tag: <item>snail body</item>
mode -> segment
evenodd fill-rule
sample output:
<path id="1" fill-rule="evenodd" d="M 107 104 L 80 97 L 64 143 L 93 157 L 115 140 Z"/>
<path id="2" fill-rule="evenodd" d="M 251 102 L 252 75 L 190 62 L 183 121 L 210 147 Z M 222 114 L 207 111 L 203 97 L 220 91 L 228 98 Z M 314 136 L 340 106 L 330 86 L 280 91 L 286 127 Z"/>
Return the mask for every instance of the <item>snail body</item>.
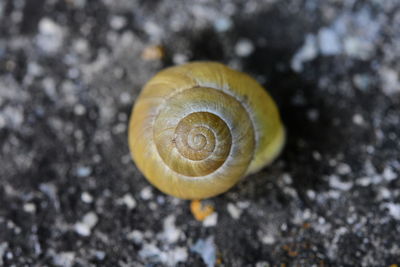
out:
<path id="1" fill-rule="evenodd" d="M 267 93 L 256 81 L 245 74 L 231 69 L 219 63 L 207 62 L 195 62 L 165 69 L 154 76 L 143 88 L 134 106 L 130 121 L 128 138 L 132 157 L 138 168 L 153 185 L 165 193 L 184 199 L 201 199 L 211 197 L 227 191 L 243 177 L 259 170 L 275 159 L 281 150 L 285 139 L 284 129 L 276 105 Z"/>

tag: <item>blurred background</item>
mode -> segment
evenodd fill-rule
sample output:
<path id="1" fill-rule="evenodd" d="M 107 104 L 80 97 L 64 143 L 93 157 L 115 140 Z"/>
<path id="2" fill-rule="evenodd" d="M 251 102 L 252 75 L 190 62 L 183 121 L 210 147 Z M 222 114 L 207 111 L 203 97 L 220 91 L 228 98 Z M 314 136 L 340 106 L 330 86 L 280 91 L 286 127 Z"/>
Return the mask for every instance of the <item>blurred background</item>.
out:
<path id="1" fill-rule="evenodd" d="M 0 266 L 358 266 L 397 266 L 400 262 L 400 127 L 400 26 L 400 1 L 396 0 L 284 0 L 211 1 L 145 0 L 0 0 Z M 207 201 L 216 210 L 205 221 L 197 221 L 190 212 L 189 203 L 163 194 L 151 186 L 138 171 L 130 158 L 127 142 L 127 126 L 132 106 L 143 84 L 158 71 L 165 67 L 195 60 L 215 60 L 250 74 L 265 86 L 279 105 L 288 133 L 287 145 L 278 160 L 260 172 L 247 178 L 227 193 Z"/>

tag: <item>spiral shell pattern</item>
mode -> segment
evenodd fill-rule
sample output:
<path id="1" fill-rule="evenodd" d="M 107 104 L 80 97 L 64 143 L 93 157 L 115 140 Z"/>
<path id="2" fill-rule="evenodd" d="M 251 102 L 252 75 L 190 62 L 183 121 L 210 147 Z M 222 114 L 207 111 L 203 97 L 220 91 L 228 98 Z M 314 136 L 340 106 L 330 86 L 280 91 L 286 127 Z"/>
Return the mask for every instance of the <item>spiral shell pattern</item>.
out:
<path id="1" fill-rule="evenodd" d="M 137 166 L 151 183 L 167 194 L 186 199 L 199 199 L 214 196 L 229 189 L 242 177 L 257 170 L 273 159 L 282 147 L 284 136 L 278 113 L 272 100 L 262 88 L 248 76 L 217 63 L 202 63 L 198 62 L 169 68 L 159 73 L 145 85 L 134 107 L 129 127 L 129 142 L 133 158 Z"/>

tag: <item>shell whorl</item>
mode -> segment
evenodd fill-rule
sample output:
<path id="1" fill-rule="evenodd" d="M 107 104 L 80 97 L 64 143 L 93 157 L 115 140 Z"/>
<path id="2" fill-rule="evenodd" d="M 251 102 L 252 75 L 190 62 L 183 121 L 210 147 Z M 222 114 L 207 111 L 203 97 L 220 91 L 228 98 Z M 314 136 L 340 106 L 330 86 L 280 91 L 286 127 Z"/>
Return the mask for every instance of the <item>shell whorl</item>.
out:
<path id="1" fill-rule="evenodd" d="M 229 165 L 242 165 L 243 173 L 245 172 L 254 152 L 254 136 L 253 127 L 246 111 L 237 100 L 217 89 L 201 87 L 194 87 L 185 90 L 168 99 L 154 122 L 154 140 L 159 154 L 166 165 L 178 174 L 200 179 L 216 171 L 225 163 Z M 232 142 L 234 140 L 240 142 Z"/>
<path id="2" fill-rule="evenodd" d="M 264 135 L 263 129 L 267 126 L 280 125 L 279 117 L 274 105 L 264 110 L 254 111 L 252 98 L 262 96 L 265 104 L 272 101 L 257 83 L 246 75 L 237 72 L 217 63 L 192 63 L 185 65 L 169 68 L 159 73 L 147 83 L 136 102 L 130 122 L 129 141 L 133 159 L 149 181 L 163 192 L 182 198 L 195 199 L 210 197 L 226 191 L 247 173 L 251 173 L 264 165 L 267 161 L 263 158 L 261 164 L 253 159 L 259 154 L 265 153 L 265 149 L 260 153 L 260 145 L 265 145 L 265 141 L 259 136 Z M 274 115 L 279 122 L 269 122 L 264 125 L 256 125 L 263 122 L 258 120 L 259 113 L 265 111 Z M 282 135 L 283 129 L 274 132 L 271 127 L 268 134 L 273 137 Z M 277 144 L 275 150 L 280 150 L 281 144 Z M 271 160 L 275 155 L 269 155 L 267 160 Z"/>

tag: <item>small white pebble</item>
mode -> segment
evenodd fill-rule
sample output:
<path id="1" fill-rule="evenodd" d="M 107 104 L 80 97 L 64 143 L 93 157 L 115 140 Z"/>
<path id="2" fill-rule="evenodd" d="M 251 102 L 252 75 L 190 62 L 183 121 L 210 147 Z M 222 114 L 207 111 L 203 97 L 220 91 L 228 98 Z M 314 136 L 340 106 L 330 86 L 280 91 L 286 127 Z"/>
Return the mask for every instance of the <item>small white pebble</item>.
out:
<path id="1" fill-rule="evenodd" d="M 289 175 L 291 174 L 285 173 L 282 175 L 282 181 L 287 185 L 293 184 L 292 183 L 293 181 L 291 176 Z"/>
<path id="2" fill-rule="evenodd" d="M 170 216 L 166 217 L 163 223 L 163 231 L 160 236 L 164 240 L 168 243 L 176 243 L 179 239 L 182 234 L 181 230 L 180 229 L 176 227 L 175 222 L 176 219 L 174 215 L 168 215 Z"/>
<path id="3" fill-rule="evenodd" d="M 180 53 L 173 55 L 173 59 L 172 59 L 174 63 L 175 64 L 177 65 L 186 63 L 189 60 L 187 56 L 183 54 L 178 54 Z"/>
<path id="4" fill-rule="evenodd" d="M 353 81 L 356 87 L 359 89 L 363 91 L 366 91 L 370 85 L 371 82 L 369 76 L 366 74 L 357 74 L 353 76 Z"/>
<path id="5" fill-rule="evenodd" d="M 229 18 L 225 17 L 220 17 L 222 18 L 217 18 L 215 22 L 214 23 L 214 28 L 219 32 L 225 32 L 232 28 L 232 22 Z"/>
<path id="6" fill-rule="evenodd" d="M 131 194 L 126 194 L 122 197 L 121 202 L 124 204 L 128 207 L 128 209 L 132 210 L 133 209 L 137 206 L 137 202 L 136 201 L 132 196 Z"/>
<path id="7" fill-rule="evenodd" d="M 33 203 L 25 203 L 23 206 L 24 211 L 30 213 L 35 213 L 36 211 L 36 205 Z"/>
<path id="8" fill-rule="evenodd" d="M 336 55 L 341 53 L 342 48 L 341 47 L 340 39 L 337 34 L 336 32 L 331 29 L 327 28 L 321 28 L 319 31 L 318 36 L 319 46 L 321 54 L 328 56 Z"/>
<path id="9" fill-rule="evenodd" d="M 95 255 L 97 259 L 101 261 L 105 259 L 106 253 L 103 251 L 95 251 Z"/>
<path id="10" fill-rule="evenodd" d="M 362 177 L 360 178 L 359 178 L 356 180 L 356 184 L 362 186 L 367 186 L 371 184 L 372 182 L 372 178 L 368 177 Z"/>
<path id="11" fill-rule="evenodd" d="M 381 67 L 379 73 L 381 80 L 382 85 L 382 89 L 385 94 L 390 96 L 391 95 L 395 94 L 400 93 L 400 77 L 398 71 L 395 71 L 397 70 L 386 67 Z"/>
<path id="12" fill-rule="evenodd" d="M 124 92 L 122 93 L 121 93 L 119 98 L 122 104 L 127 104 L 131 102 L 131 97 L 129 93 L 128 92 Z"/>
<path id="13" fill-rule="evenodd" d="M 148 205 L 149 208 L 154 211 L 158 208 L 157 203 L 153 201 L 151 201 Z"/>
<path id="14" fill-rule="evenodd" d="M 254 46 L 252 42 L 250 40 L 246 39 L 242 39 L 238 41 L 235 46 L 235 53 L 240 57 L 246 57 L 250 55 L 254 50 Z"/>
<path id="15" fill-rule="evenodd" d="M 311 190 L 307 190 L 306 193 L 309 198 L 313 200 L 314 198 L 315 200 L 316 195 L 315 191 Z"/>
<path id="16" fill-rule="evenodd" d="M 307 34 L 303 45 L 296 53 L 293 57 L 291 61 L 291 68 L 297 72 L 301 72 L 303 69 L 303 65 L 304 63 L 312 60 L 316 57 L 318 53 L 317 46 L 317 38 L 312 34 Z"/>
<path id="17" fill-rule="evenodd" d="M 114 126 L 112 130 L 114 134 L 119 134 L 125 132 L 126 128 L 126 123 L 118 123 L 118 124 Z"/>
<path id="18" fill-rule="evenodd" d="M 191 247 L 191 251 L 196 253 L 200 255 L 206 266 L 211 267 L 215 266 L 216 258 L 216 246 L 214 242 L 214 238 L 215 237 L 211 236 L 206 239 L 201 239 L 197 240 L 195 244 Z"/>
<path id="19" fill-rule="evenodd" d="M 80 222 L 79 222 L 75 224 L 74 228 L 76 233 L 77 233 L 82 236 L 88 236 L 92 233 L 91 232 L 90 228 L 86 225 Z"/>
<path id="20" fill-rule="evenodd" d="M 86 109 L 83 105 L 79 104 L 78 104 L 74 106 L 74 113 L 79 116 L 83 115 L 84 113 L 85 115 Z"/>
<path id="21" fill-rule="evenodd" d="M 144 236 L 142 232 L 137 230 L 134 230 L 128 234 L 127 237 L 128 239 L 133 241 L 135 244 L 139 244 L 143 242 Z"/>
<path id="22" fill-rule="evenodd" d="M 119 30 L 123 28 L 126 25 L 127 21 L 125 17 L 119 16 L 113 16 L 110 20 L 110 26 L 115 30 Z"/>
<path id="23" fill-rule="evenodd" d="M 93 197 L 87 192 L 83 192 L 81 195 L 81 200 L 86 203 L 88 203 L 88 204 L 93 202 Z"/>
<path id="24" fill-rule="evenodd" d="M 87 53 L 89 45 L 87 40 L 82 38 L 78 38 L 80 39 L 76 39 L 73 44 L 73 48 L 74 48 L 76 52 L 82 54 Z"/>
<path id="25" fill-rule="evenodd" d="M 240 218 L 242 211 L 241 209 L 240 209 L 235 205 L 231 203 L 228 203 L 227 208 L 228 211 L 232 218 L 236 220 Z"/>
<path id="26" fill-rule="evenodd" d="M 248 208 L 249 206 L 250 208 L 251 203 L 248 201 L 239 201 L 238 203 L 237 201 L 237 206 L 241 209 L 243 210 Z"/>
<path id="27" fill-rule="evenodd" d="M 187 261 L 188 255 L 187 248 L 185 247 L 178 247 L 170 251 L 168 251 L 168 256 L 167 265 L 170 266 L 178 266 L 177 262 L 182 262 L 182 263 Z"/>
<path id="28" fill-rule="evenodd" d="M 385 180 L 387 181 L 391 181 L 397 178 L 397 174 L 395 173 L 391 167 L 387 166 L 386 166 L 384 170 L 382 175 Z"/>
<path id="29" fill-rule="evenodd" d="M 351 172 L 351 168 L 348 164 L 344 163 L 339 163 L 336 168 L 336 172 L 337 171 L 339 175 L 346 175 L 350 173 Z"/>
<path id="30" fill-rule="evenodd" d="M 98 221 L 98 217 L 96 213 L 92 212 L 88 212 L 90 213 L 85 214 L 81 222 L 76 223 L 74 228 L 77 233 L 82 236 L 89 236 L 91 233 L 92 228 L 96 225 Z"/>
<path id="31" fill-rule="evenodd" d="M 73 252 L 60 252 L 62 253 L 58 253 L 53 256 L 53 263 L 58 266 L 69 267 L 73 266 L 75 259 L 75 253 Z"/>
<path id="32" fill-rule="evenodd" d="M 363 119 L 362 115 L 358 114 L 355 114 L 352 119 L 353 119 L 353 123 L 359 125 L 365 124 L 364 123 L 364 117 Z"/>
<path id="33" fill-rule="evenodd" d="M 389 191 L 386 187 L 381 187 L 378 192 L 378 198 L 381 199 L 389 199 L 391 195 L 390 189 Z"/>
<path id="34" fill-rule="evenodd" d="M 313 158 L 318 161 L 322 159 L 320 158 L 322 158 L 320 153 L 317 151 L 313 151 L 312 154 Z"/>
<path id="35" fill-rule="evenodd" d="M 142 189 L 140 193 L 141 198 L 144 200 L 148 200 L 152 198 L 153 196 L 153 195 L 152 191 L 150 187 L 146 187 Z"/>
<path id="36" fill-rule="evenodd" d="M 215 212 L 213 213 L 207 217 L 206 218 L 203 222 L 203 226 L 206 227 L 212 227 L 216 225 L 218 220 L 218 214 Z"/>
<path id="37" fill-rule="evenodd" d="M 309 209 L 305 209 L 303 213 L 303 220 L 308 220 L 311 218 L 311 214 L 312 215 L 310 210 Z"/>
<path id="38" fill-rule="evenodd" d="M 388 210 L 389 210 L 389 214 L 394 218 L 397 220 L 400 220 L 400 204 L 390 203 L 386 203 L 385 205 Z"/>
<path id="39" fill-rule="evenodd" d="M 90 175 L 92 171 L 91 167 L 83 166 L 82 167 L 78 167 L 77 171 L 76 172 L 78 177 L 86 177 Z"/>
<path id="40" fill-rule="evenodd" d="M 43 17 L 39 22 L 39 34 L 37 37 L 37 43 L 40 48 L 44 51 L 48 53 L 54 53 L 58 51 L 58 50 L 62 45 L 63 44 L 64 32 L 63 28 L 55 22 L 49 18 Z"/>
<path id="41" fill-rule="evenodd" d="M 340 190 L 347 191 L 353 187 L 353 183 L 351 182 L 343 182 L 339 177 L 335 175 L 331 175 L 329 178 L 329 183 L 332 188 L 338 189 Z"/>
<path id="42" fill-rule="evenodd" d="M 264 235 L 261 239 L 261 242 L 265 244 L 270 245 L 275 243 L 275 239 L 274 236 L 267 234 L 268 235 Z"/>

